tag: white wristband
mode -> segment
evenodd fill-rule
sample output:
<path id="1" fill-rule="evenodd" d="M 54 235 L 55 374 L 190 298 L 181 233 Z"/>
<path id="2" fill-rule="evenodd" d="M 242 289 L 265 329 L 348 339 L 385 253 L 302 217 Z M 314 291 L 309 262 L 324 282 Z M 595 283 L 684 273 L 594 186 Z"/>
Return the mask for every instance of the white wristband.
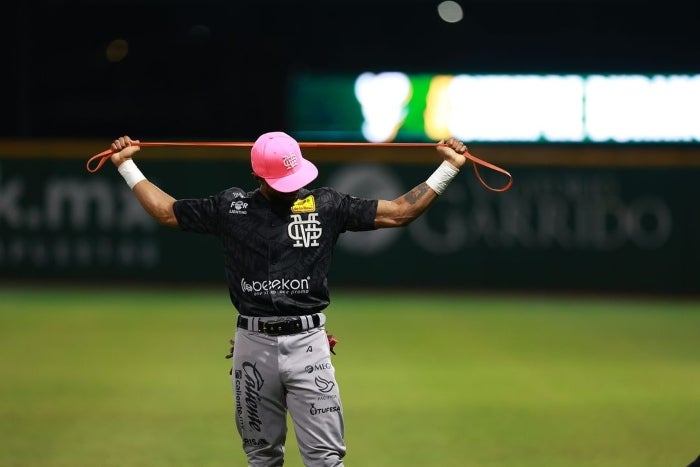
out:
<path id="1" fill-rule="evenodd" d="M 146 178 L 136 165 L 133 160 L 129 159 L 124 162 L 118 167 L 118 171 L 122 176 L 128 185 L 132 189 L 138 183 Z"/>
<path id="2" fill-rule="evenodd" d="M 444 161 L 426 181 L 425 183 L 439 195 L 443 193 L 448 185 L 457 174 L 460 171 L 447 161 Z"/>

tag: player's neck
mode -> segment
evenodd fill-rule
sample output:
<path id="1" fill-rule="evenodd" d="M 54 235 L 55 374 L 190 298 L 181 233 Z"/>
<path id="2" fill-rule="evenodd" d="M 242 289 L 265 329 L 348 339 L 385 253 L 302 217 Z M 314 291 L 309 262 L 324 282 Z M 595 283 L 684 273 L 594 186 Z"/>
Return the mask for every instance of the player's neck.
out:
<path id="1" fill-rule="evenodd" d="M 285 193 L 279 192 L 273 189 L 264 182 L 260 187 L 260 192 L 265 199 L 271 204 L 279 206 L 283 206 L 288 207 L 292 205 L 296 200 L 298 196 L 298 191 L 290 193 Z"/>

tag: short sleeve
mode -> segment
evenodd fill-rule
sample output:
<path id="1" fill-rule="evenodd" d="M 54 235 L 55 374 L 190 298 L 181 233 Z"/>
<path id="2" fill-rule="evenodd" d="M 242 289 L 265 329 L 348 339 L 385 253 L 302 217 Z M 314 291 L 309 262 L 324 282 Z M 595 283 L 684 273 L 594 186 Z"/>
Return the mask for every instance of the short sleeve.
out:
<path id="1" fill-rule="evenodd" d="M 356 197 L 349 195 L 341 195 L 339 214 L 341 221 L 342 231 L 364 231 L 373 230 L 376 228 L 374 223 L 376 216 L 378 201 L 375 199 L 365 199 Z"/>
<path id="2" fill-rule="evenodd" d="M 173 204 L 173 209 L 179 225 L 182 230 L 192 232 L 217 235 L 220 230 L 220 223 L 219 207 L 220 195 L 199 199 L 186 199 L 178 200 Z"/>

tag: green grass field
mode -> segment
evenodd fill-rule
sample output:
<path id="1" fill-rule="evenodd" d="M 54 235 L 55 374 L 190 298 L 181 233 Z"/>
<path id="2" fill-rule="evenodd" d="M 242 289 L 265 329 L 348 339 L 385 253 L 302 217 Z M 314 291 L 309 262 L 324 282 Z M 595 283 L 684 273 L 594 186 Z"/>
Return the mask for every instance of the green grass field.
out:
<path id="1" fill-rule="evenodd" d="M 455 295 L 335 291 L 327 328 L 340 339 L 334 359 L 346 414 L 347 465 L 364 467 L 423 466 L 498 466 L 567 467 L 685 466 L 700 453 L 700 302 L 653 299 Z M 30 288 L 0 287 L 0 466 L 85 467 L 246 466 L 234 424 L 226 353 L 235 315 L 225 290 L 145 290 Z M 291 429 L 286 466 L 302 466 Z"/>

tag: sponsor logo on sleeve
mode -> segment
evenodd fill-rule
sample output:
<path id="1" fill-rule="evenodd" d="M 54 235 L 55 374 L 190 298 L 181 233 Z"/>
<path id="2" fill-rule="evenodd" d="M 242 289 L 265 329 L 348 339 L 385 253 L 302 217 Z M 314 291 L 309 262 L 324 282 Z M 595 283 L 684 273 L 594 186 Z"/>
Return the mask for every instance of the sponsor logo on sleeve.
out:
<path id="1" fill-rule="evenodd" d="M 247 214 L 247 211 L 248 203 L 244 201 L 239 199 L 240 200 L 235 200 L 230 203 L 229 214 L 243 214 L 243 215 Z"/>

